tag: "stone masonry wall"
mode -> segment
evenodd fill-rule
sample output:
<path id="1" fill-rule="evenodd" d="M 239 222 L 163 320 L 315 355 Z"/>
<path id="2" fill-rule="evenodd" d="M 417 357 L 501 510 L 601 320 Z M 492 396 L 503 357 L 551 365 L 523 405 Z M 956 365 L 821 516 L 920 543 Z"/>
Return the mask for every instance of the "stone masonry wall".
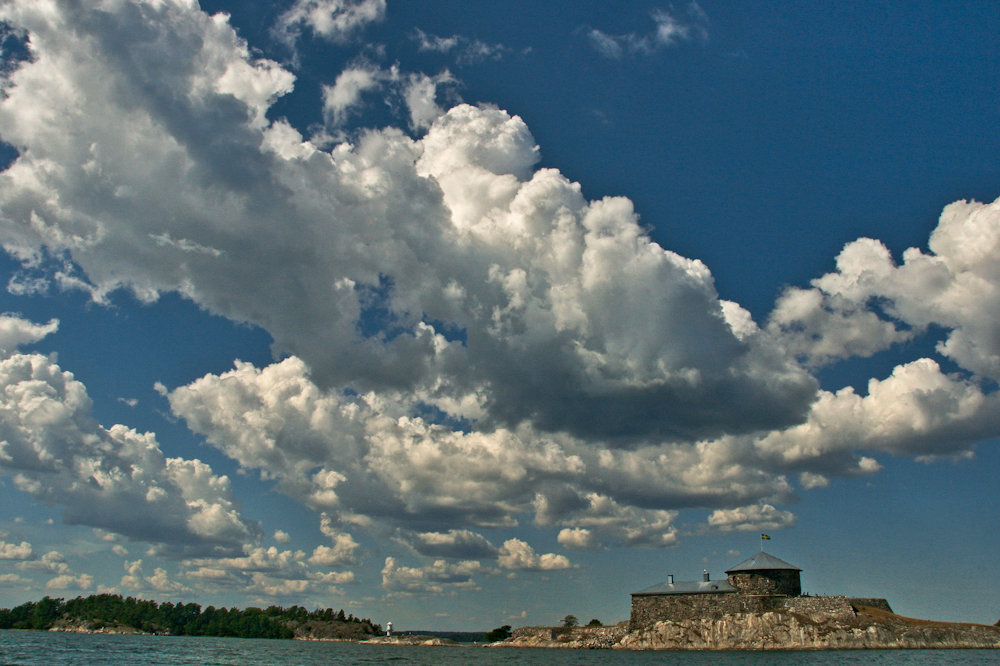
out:
<path id="1" fill-rule="evenodd" d="M 548 640 L 553 640 L 565 630 L 560 627 L 532 627 L 521 627 L 513 629 L 512 634 L 512 638 L 522 638 L 534 636 L 538 636 Z"/>
<path id="2" fill-rule="evenodd" d="M 720 593 L 716 594 L 656 595 L 641 595 L 632 597 L 632 608 L 628 630 L 633 631 L 651 626 L 657 622 L 668 619 L 677 621 L 684 620 L 719 619 L 730 614 L 759 612 L 763 610 L 760 598 L 736 593 Z"/>
<path id="3" fill-rule="evenodd" d="M 892 612 L 887 600 L 874 598 L 849 598 L 845 596 L 814 597 L 755 596 L 738 593 L 717 594 L 661 595 L 633 596 L 629 632 L 650 627 L 659 621 L 718 620 L 727 615 L 774 612 L 790 612 L 814 617 L 821 616 L 831 619 L 848 620 L 856 616 L 855 607 L 864 605 Z"/>
<path id="4" fill-rule="evenodd" d="M 887 600 L 878 598 L 849 598 L 845 596 L 821 597 L 801 597 L 800 572 L 787 569 L 729 573 L 729 583 L 738 588 L 739 592 L 697 594 L 633 595 L 629 627 L 631 631 L 648 628 L 658 622 L 668 620 L 673 622 L 719 620 L 728 615 L 776 612 L 789 612 L 816 617 L 820 616 L 845 620 L 856 617 L 856 606 L 868 606 L 892 612 Z"/>
<path id="5" fill-rule="evenodd" d="M 800 572 L 791 570 L 767 570 L 759 571 L 730 573 L 728 577 L 730 584 L 737 588 L 744 594 L 759 595 L 780 595 L 797 596 L 801 594 Z"/>
<path id="6" fill-rule="evenodd" d="M 806 615 L 824 615 L 829 618 L 846 619 L 853 618 L 856 614 L 849 599 L 845 596 L 832 596 L 828 597 L 797 597 L 784 599 L 783 610 Z"/>

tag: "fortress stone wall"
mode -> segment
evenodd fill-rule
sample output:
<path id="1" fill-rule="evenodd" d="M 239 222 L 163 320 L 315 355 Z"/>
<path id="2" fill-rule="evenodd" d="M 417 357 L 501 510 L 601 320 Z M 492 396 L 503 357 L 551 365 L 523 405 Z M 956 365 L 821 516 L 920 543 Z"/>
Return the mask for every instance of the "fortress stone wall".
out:
<path id="1" fill-rule="evenodd" d="M 824 616 L 829 619 L 846 620 L 856 616 L 856 606 L 866 606 L 892 612 L 886 599 L 872 598 L 849 598 L 845 596 L 816 597 L 751 595 L 739 592 L 716 594 L 662 595 L 634 596 L 632 600 L 632 609 L 628 628 L 632 631 L 649 628 L 658 622 L 666 620 L 678 622 L 685 621 L 720 620 L 729 615 L 780 612 L 796 613 L 813 617 Z"/>
<path id="2" fill-rule="evenodd" d="M 859 607 L 867 607 L 892 612 L 887 600 L 879 598 L 849 598 L 845 596 L 815 597 L 801 596 L 800 569 L 763 551 L 727 571 L 727 583 L 711 583 L 708 572 L 705 572 L 703 581 L 674 583 L 673 575 L 664 583 L 633 593 L 629 630 L 636 631 L 650 628 L 658 622 L 691 622 L 718 621 L 728 616 L 780 613 L 842 621 L 855 619 Z"/>
<path id="3" fill-rule="evenodd" d="M 782 610 L 803 615 L 823 615 L 829 618 L 846 619 L 854 617 L 856 614 L 850 600 L 845 596 L 832 596 L 828 597 L 795 597 L 783 599 Z"/>
<path id="4" fill-rule="evenodd" d="M 631 630 L 648 627 L 666 618 L 681 620 L 710 619 L 721 619 L 724 615 L 747 612 L 744 604 L 749 598 L 731 593 L 719 594 L 633 596 L 629 626 Z"/>
<path id="5" fill-rule="evenodd" d="M 758 595 L 778 595 L 797 596 L 801 594 L 801 586 L 799 572 L 795 570 L 777 570 L 771 571 L 729 573 L 729 583 L 745 594 Z"/>

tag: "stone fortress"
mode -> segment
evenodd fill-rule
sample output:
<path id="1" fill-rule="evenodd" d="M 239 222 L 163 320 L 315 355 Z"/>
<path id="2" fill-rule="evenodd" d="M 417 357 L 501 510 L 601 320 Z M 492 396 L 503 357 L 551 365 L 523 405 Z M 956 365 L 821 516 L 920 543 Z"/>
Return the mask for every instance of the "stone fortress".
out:
<path id="1" fill-rule="evenodd" d="M 855 616 L 857 607 L 864 606 L 892 612 L 887 600 L 875 598 L 849 598 L 845 596 L 814 597 L 801 595 L 800 569 L 763 551 L 729 569 L 725 580 L 712 580 L 708 572 L 704 572 L 702 581 L 674 581 L 672 574 L 666 582 L 632 593 L 631 614 L 628 629 L 634 631 L 648 628 L 661 621 L 708 620 L 719 620 L 728 615 L 774 612 L 789 612 L 810 615 L 821 614 L 829 618 L 846 618 Z"/>
<path id="2" fill-rule="evenodd" d="M 799 568 L 762 551 L 728 570 L 726 579 L 712 580 L 707 570 L 700 581 L 674 581 L 671 575 L 667 581 L 632 594 L 631 620 L 614 625 L 574 627 L 521 627 L 514 630 L 511 637 L 492 646 L 519 647 L 649 650 L 773 650 L 981 648 L 1000 649 L 1000 623 L 989 625 L 922 620 L 895 615 L 885 599 L 838 596 L 802 596 Z"/>

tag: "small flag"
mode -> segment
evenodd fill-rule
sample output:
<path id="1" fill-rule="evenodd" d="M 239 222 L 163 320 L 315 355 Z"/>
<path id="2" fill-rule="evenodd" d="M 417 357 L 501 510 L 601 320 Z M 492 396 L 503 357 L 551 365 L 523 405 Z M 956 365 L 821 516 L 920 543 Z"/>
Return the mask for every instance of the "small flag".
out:
<path id="1" fill-rule="evenodd" d="M 771 537 L 765 534 L 761 534 L 761 539 L 764 540 L 770 540 L 771 538 Z"/>

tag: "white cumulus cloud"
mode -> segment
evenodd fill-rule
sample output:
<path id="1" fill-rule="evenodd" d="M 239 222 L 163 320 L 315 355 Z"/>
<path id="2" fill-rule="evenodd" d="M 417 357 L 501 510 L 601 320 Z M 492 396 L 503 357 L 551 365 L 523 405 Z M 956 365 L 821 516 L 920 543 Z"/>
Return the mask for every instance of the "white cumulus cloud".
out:
<path id="1" fill-rule="evenodd" d="M 333 542 L 333 547 L 321 545 L 316 547 L 309 560 L 311 564 L 326 566 L 339 566 L 353 564 L 357 561 L 355 553 L 359 546 L 350 533 L 341 531 L 334 526 L 329 516 L 324 513 L 321 519 L 321 532 Z"/>
<path id="2" fill-rule="evenodd" d="M 139 591 L 152 591 L 169 594 L 188 593 L 192 592 L 191 588 L 169 578 L 167 571 L 161 567 L 154 568 L 154 574 L 148 577 L 143 574 L 142 565 L 142 560 L 137 560 L 125 563 L 126 575 L 122 577 L 120 584 L 122 588 Z"/>
<path id="3" fill-rule="evenodd" d="M 0 540 L 0 560 L 27 560 L 32 559 L 35 555 L 32 546 L 27 542 L 23 541 L 19 544 L 10 543 Z"/>
<path id="4" fill-rule="evenodd" d="M 20 346 L 37 342 L 58 329 L 59 322 L 55 318 L 44 325 L 38 324 L 13 315 L 0 315 L 0 356 L 8 356 L 16 352 Z"/>
<path id="5" fill-rule="evenodd" d="M 45 587 L 49 590 L 78 590 L 85 591 L 90 589 L 93 585 L 93 576 L 86 574 L 81 574 L 77 576 L 69 574 L 65 574 L 54 577 L 47 582 Z"/>
<path id="6" fill-rule="evenodd" d="M 278 37 L 292 46 L 300 36 L 303 30 L 308 29 L 315 35 L 336 42 L 342 42 L 351 38 L 361 29 L 371 23 L 381 21 L 384 17 L 386 6 L 385 0 L 296 0 L 277 20 L 274 30 Z"/>
<path id="7" fill-rule="evenodd" d="M 707 522 L 710 526 L 725 532 L 736 530 L 741 531 L 775 530 L 792 525 L 796 518 L 791 512 L 780 510 L 769 504 L 764 504 L 730 509 L 720 509 L 713 512 L 709 517 Z"/>
<path id="8" fill-rule="evenodd" d="M 118 424 L 104 430 L 90 415 L 92 405 L 84 386 L 45 356 L 16 354 L 0 361 L 0 472 L 12 476 L 16 487 L 48 505 L 61 505 L 66 523 L 98 527 L 135 539 L 162 543 L 181 550 L 237 547 L 254 537 L 257 528 L 240 515 L 226 477 L 214 475 L 210 467 L 199 461 L 164 457 L 151 433 L 141 434 Z"/>
<path id="9" fill-rule="evenodd" d="M 393 596 L 406 595 L 440 594 L 446 591 L 471 590 L 477 587 L 471 576 L 478 574 L 491 574 L 496 572 L 483 566 L 478 561 L 472 560 L 450 563 L 445 560 L 437 560 L 430 564 L 422 567 L 411 567 L 399 566 L 394 557 L 387 557 L 382 572 L 382 587 Z"/>
<path id="10" fill-rule="evenodd" d="M 17 568 L 23 571 L 41 571 L 49 573 L 54 573 L 63 575 L 72 573 L 66 561 L 65 557 L 57 551 L 49 551 L 39 558 L 33 557 L 27 558 L 23 561 L 19 562 Z"/>
<path id="11" fill-rule="evenodd" d="M 387 82 L 398 80 L 399 74 L 395 68 L 384 70 L 371 64 L 363 64 L 343 70 L 337 77 L 333 85 L 322 87 L 324 117 L 328 125 L 334 127 L 342 125 L 352 111 L 356 111 L 360 105 L 364 93 L 379 89 Z"/>
<path id="12" fill-rule="evenodd" d="M 1000 378 L 1000 322 L 995 314 L 1000 308 L 1000 273 L 996 266 L 1000 248 L 1000 200 L 990 203 L 959 201 L 946 206 L 928 242 L 929 255 L 914 247 L 902 253 L 903 264 L 897 265 L 887 248 L 876 240 L 864 238 L 848 244 L 837 258 L 837 271 L 813 280 L 811 289 L 792 288 L 783 295 L 771 316 L 770 326 L 790 340 L 791 349 L 816 365 L 851 356 L 870 355 L 936 325 L 949 332 L 936 350 L 970 372 L 995 380 Z"/>
<path id="13" fill-rule="evenodd" d="M 569 569 L 573 566 L 565 556 L 552 553 L 538 555 L 528 543 L 515 538 L 505 541 L 500 550 L 498 562 L 502 568 L 518 571 L 547 571 Z"/>
<path id="14" fill-rule="evenodd" d="M 557 538 L 558 542 L 568 549 L 580 549 L 587 550 L 600 548 L 602 545 L 591 530 L 583 528 L 565 528 L 559 531 Z"/>
<path id="15" fill-rule="evenodd" d="M 495 558 L 498 554 L 498 549 L 484 537 L 480 534 L 466 529 L 453 529 L 446 532 L 430 532 L 416 534 L 409 543 L 420 554 L 430 557 L 442 557 L 464 559 Z"/>
<path id="16" fill-rule="evenodd" d="M 22 587 L 25 589 L 30 589 L 35 586 L 32 580 L 24 578 L 17 574 L 0 574 L 0 586 L 5 587 Z"/>

